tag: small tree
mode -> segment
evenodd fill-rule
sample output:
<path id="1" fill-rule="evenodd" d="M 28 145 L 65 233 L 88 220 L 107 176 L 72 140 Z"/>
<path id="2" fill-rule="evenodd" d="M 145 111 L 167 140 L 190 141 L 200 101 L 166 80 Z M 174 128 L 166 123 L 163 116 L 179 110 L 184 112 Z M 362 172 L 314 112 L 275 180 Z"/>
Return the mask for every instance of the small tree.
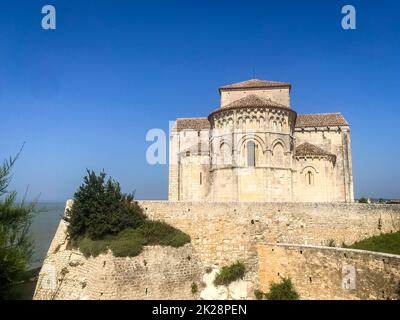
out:
<path id="1" fill-rule="evenodd" d="M 34 212 L 34 204 L 26 205 L 24 203 L 18 204 L 15 203 L 16 197 L 16 192 L 6 192 L 10 181 L 10 172 L 18 156 L 5 161 L 0 167 L 0 200 L 0 217 L 0 299 L 13 298 L 11 288 L 13 284 L 23 279 L 27 266 L 31 259 L 33 251 L 33 242 L 29 235 L 29 228 L 31 224 Z"/>
<path id="2" fill-rule="evenodd" d="M 297 300 L 299 299 L 299 295 L 294 288 L 290 278 L 282 278 L 282 279 L 280 283 L 275 283 L 271 284 L 269 292 L 265 294 L 266 299 L 269 300 Z"/>
<path id="3" fill-rule="evenodd" d="M 87 170 L 87 176 L 84 177 L 84 182 L 75 194 L 72 208 L 67 210 L 66 215 L 66 219 L 69 223 L 68 228 L 68 232 L 72 240 L 87 236 L 91 239 L 100 239 L 107 235 L 116 234 L 127 228 L 135 228 L 142 224 L 145 218 L 139 205 L 133 201 L 133 194 L 122 194 L 119 183 L 110 178 L 106 181 L 106 174 L 103 170 L 98 176 L 94 171 Z"/>
<path id="4" fill-rule="evenodd" d="M 361 203 L 368 204 L 369 203 L 367 198 L 365 197 L 361 197 L 358 202 Z"/>

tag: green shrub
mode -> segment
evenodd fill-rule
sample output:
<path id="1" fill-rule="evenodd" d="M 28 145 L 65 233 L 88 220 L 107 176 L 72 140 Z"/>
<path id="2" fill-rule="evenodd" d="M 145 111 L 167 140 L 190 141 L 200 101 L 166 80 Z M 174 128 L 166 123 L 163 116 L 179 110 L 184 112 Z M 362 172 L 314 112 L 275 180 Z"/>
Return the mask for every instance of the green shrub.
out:
<path id="1" fill-rule="evenodd" d="M 139 255 L 142 251 L 143 250 L 143 246 L 142 239 L 132 239 L 129 241 L 114 241 L 110 244 L 110 248 L 112 251 L 114 256 L 119 257 L 125 257 L 130 256 L 130 257 Z"/>
<path id="2" fill-rule="evenodd" d="M 382 232 L 382 221 L 381 217 L 379 217 L 378 222 L 378 226 L 377 227 L 380 232 Z"/>
<path id="3" fill-rule="evenodd" d="M 175 247 L 179 247 L 189 242 L 190 242 L 190 237 L 183 232 L 163 222 L 157 221 L 146 220 L 137 230 L 142 236 L 145 241 L 144 245 L 162 245 Z"/>
<path id="4" fill-rule="evenodd" d="M 116 257 L 138 256 L 142 251 L 144 245 L 160 245 L 178 247 L 190 242 L 190 237 L 179 230 L 172 227 L 161 222 L 153 221 L 145 221 L 140 228 L 135 229 L 131 228 L 126 229 L 115 235 L 107 235 L 101 239 L 93 240 L 88 237 L 83 237 L 71 240 L 70 247 L 77 248 L 87 257 L 91 256 L 95 257 L 102 253 L 106 253 L 110 249 Z"/>
<path id="5" fill-rule="evenodd" d="M 265 295 L 266 294 L 262 291 L 257 289 L 255 290 L 254 291 L 254 295 L 256 299 L 256 300 L 260 300 L 264 299 Z"/>
<path id="6" fill-rule="evenodd" d="M 72 208 L 67 210 L 68 232 L 71 238 L 69 246 L 73 248 L 79 248 L 86 257 L 93 256 L 95 257 L 110 250 L 117 257 L 135 256 L 141 253 L 144 245 L 160 245 L 178 247 L 190 242 L 190 237 L 183 232 L 163 222 L 147 220 L 142 209 L 133 199 L 133 195 L 126 195 L 121 193 L 119 184 L 110 178 L 106 183 L 104 171 L 98 177 L 92 170 L 84 179 L 84 183 L 75 194 Z"/>
<path id="7" fill-rule="evenodd" d="M 299 295 L 294 288 L 290 278 L 282 278 L 280 283 L 275 283 L 271 284 L 269 292 L 265 294 L 266 299 L 269 300 L 297 300 L 299 299 Z"/>
<path id="8" fill-rule="evenodd" d="M 193 295 L 197 293 L 198 291 L 198 287 L 196 283 L 192 283 L 191 287 L 191 291 Z"/>
<path id="9" fill-rule="evenodd" d="M 141 253 L 144 240 L 141 238 L 141 234 L 134 229 L 127 229 L 116 235 L 110 235 L 103 238 L 104 239 L 93 240 L 88 237 L 79 238 L 71 241 L 70 247 L 74 248 L 78 248 L 83 253 L 86 258 L 91 256 L 95 257 L 102 253 L 106 253 L 109 249 L 113 252 L 114 256 L 118 257 L 135 256 Z"/>
<path id="10" fill-rule="evenodd" d="M 110 248 L 116 257 L 137 256 L 142 252 L 143 248 L 144 240 L 141 234 L 135 229 L 130 228 L 124 230 L 117 235 L 110 244 Z"/>
<path id="11" fill-rule="evenodd" d="M 360 203 L 368 203 L 368 199 L 364 197 L 362 197 L 357 201 Z"/>
<path id="12" fill-rule="evenodd" d="M 83 183 L 75 194 L 72 208 L 67 210 L 65 219 L 69 222 L 68 231 L 71 239 L 77 239 L 81 237 L 88 237 L 91 239 L 100 239 L 107 235 L 116 234 L 126 228 L 135 228 L 139 226 L 143 223 L 145 216 L 137 203 L 133 202 L 133 195 L 121 193 L 120 184 L 109 178 L 106 182 L 106 174 L 102 171 L 99 176 L 93 171 L 88 170 Z"/>
<path id="13" fill-rule="evenodd" d="M 231 265 L 223 267 L 219 273 L 217 275 L 214 281 L 215 286 L 222 285 L 227 285 L 234 281 L 242 278 L 245 272 L 245 266 L 241 261 L 240 263 L 239 261 Z"/>
<path id="14" fill-rule="evenodd" d="M 93 240 L 87 237 L 82 237 L 77 239 L 73 239 L 70 243 L 69 247 L 75 248 L 79 248 L 79 249 L 83 254 L 86 258 L 91 256 L 95 257 L 102 253 L 106 253 L 109 248 L 109 241 L 105 240 L 106 239 L 98 240 Z"/>

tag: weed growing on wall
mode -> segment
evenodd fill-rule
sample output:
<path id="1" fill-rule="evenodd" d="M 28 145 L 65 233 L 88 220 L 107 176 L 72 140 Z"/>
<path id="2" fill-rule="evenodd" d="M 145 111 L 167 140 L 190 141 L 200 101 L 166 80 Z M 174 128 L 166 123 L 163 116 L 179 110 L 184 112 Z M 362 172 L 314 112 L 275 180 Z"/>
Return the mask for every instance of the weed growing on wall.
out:
<path id="1" fill-rule="evenodd" d="M 257 300 L 299 300 L 299 295 L 294 288 L 290 278 L 282 278 L 280 282 L 271 284 L 270 291 L 266 293 L 258 289 L 254 290 L 254 295 Z"/>
<path id="2" fill-rule="evenodd" d="M 265 294 L 265 298 L 268 300 L 298 300 L 300 297 L 293 285 L 290 278 L 282 278 L 280 282 L 271 284 L 269 292 Z"/>
<path id="3" fill-rule="evenodd" d="M 254 295 L 257 301 L 258 300 L 263 300 L 265 296 L 265 293 L 262 291 L 257 289 L 255 290 L 254 291 Z"/>
<path id="4" fill-rule="evenodd" d="M 191 287 L 191 291 L 193 295 L 197 293 L 198 291 L 198 287 L 196 283 L 192 283 Z"/>
<path id="5" fill-rule="evenodd" d="M 232 282 L 239 279 L 243 278 L 245 271 L 245 266 L 241 261 L 240 263 L 239 261 L 231 265 L 223 267 L 221 270 L 216 276 L 214 283 L 216 286 L 221 285 L 228 285 Z"/>
<path id="6" fill-rule="evenodd" d="M 334 239 L 329 239 L 331 240 L 328 240 L 327 246 L 330 247 L 336 247 L 336 243 Z"/>

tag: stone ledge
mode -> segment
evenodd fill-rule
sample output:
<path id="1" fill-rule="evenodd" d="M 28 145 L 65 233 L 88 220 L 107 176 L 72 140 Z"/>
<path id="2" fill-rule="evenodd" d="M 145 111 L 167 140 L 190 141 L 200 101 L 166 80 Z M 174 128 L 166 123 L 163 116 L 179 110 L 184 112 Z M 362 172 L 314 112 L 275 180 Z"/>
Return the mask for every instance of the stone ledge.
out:
<path id="1" fill-rule="evenodd" d="M 336 247 L 321 246 L 315 245 L 291 244 L 289 243 L 261 243 L 258 245 L 265 245 L 271 247 L 279 247 L 293 249 L 310 249 L 327 250 L 341 252 L 351 252 L 353 253 L 369 255 L 378 256 L 397 259 L 400 261 L 400 255 L 372 251 L 357 249 L 346 248 Z"/>
<path id="2" fill-rule="evenodd" d="M 339 202 L 276 202 L 254 201 L 203 201 L 180 201 L 158 200 L 134 200 L 140 203 L 161 203 L 170 204 L 189 205 L 193 204 L 214 205 L 240 205 L 263 205 L 292 206 L 317 207 L 315 206 L 337 207 L 341 207 L 352 206 L 362 208 L 383 208 L 381 209 L 389 208 L 400 209 L 400 204 L 365 204 L 361 203 Z"/>

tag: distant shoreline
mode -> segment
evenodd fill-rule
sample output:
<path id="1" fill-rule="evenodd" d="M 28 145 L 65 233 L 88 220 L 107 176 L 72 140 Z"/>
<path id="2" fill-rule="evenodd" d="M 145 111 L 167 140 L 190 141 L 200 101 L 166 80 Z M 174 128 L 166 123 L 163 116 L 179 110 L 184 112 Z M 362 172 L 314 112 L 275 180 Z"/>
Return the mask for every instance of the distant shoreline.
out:
<path id="1" fill-rule="evenodd" d="M 58 202 L 45 202 L 44 201 L 36 203 L 36 208 L 38 212 L 34 217 L 30 230 L 31 235 L 34 242 L 34 254 L 30 263 L 27 268 L 28 269 L 23 276 L 23 280 L 12 285 L 12 291 L 15 300 L 31 300 L 33 297 L 37 282 L 39 273 L 42 267 L 44 260 L 60 221 L 64 213 L 65 205 L 66 201 Z"/>

